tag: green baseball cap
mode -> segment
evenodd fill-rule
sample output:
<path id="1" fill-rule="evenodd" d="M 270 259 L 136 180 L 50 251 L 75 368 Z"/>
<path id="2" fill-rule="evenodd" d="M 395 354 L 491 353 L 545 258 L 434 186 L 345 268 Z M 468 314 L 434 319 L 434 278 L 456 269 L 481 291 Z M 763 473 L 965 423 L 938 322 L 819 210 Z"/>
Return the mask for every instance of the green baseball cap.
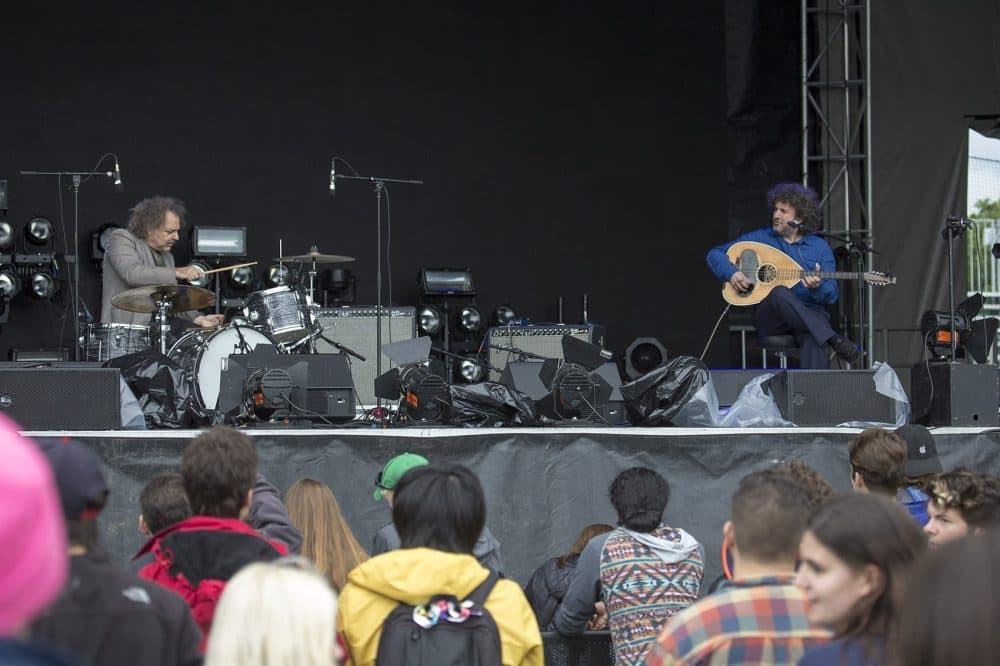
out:
<path id="1" fill-rule="evenodd" d="M 411 453 L 404 453 L 390 459 L 379 473 L 375 481 L 376 488 L 373 496 L 375 501 L 382 500 L 382 490 L 392 490 L 396 485 L 401 477 L 409 470 L 415 467 L 429 464 L 428 460 L 422 456 Z"/>

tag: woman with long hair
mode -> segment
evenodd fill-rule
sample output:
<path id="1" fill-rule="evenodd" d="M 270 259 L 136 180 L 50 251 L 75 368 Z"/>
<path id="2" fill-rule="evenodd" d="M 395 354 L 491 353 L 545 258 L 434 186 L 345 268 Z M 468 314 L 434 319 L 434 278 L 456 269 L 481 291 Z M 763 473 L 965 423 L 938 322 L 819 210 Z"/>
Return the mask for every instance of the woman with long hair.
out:
<path id="1" fill-rule="evenodd" d="M 580 554 L 589 541 L 594 537 L 611 531 L 613 526 L 605 524 L 591 524 L 582 529 L 571 549 L 563 555 L 549 559 L 534 572 L 524 590 L 542 630 L 555 629 L 551 625 L 552 620 L 569 587 Z"/>
<path id="2" fill-rule="evenodd" d="M 286 493 L 285 502 L 292 524 L 301 531 L 303 538 L 301 554 L 314 563 L 316 567 L 327 579 L 336 591 L 340 591 L 346 583 L 348 574 L 354 567 L 368 559 L 368 554 L 359 544 L 342 514 L 337 501 L 331 490 L 325 484 L 310 478 L 304 478 L 294 482 Z"/>
<path id="3" fill-rule="evenodd" d="M 886 663 L 886 637 L 894 612 L 894 594 L 908 570 L 927 546 L 919 527 L 904 508 L 887 498 L 866 493 L 854 493 L 834 498 L 814 511 L 809 520 L 800 545 L 800 566 L 796 580 L 810 604 L 808 615 L 810 623 L 830 630 L 835 634 L 832 643 L 808 651 L 799 663 L 805 666 L 841 665 L 852 666 L 880 666 Z"/>

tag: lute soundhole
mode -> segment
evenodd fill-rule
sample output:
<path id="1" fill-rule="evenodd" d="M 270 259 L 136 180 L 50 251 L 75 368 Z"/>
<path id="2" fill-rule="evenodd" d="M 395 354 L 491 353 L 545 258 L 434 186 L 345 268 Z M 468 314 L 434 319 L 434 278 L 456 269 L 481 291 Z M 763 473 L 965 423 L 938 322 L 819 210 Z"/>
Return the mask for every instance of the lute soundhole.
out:
<path id="1" fill-rule="evenodd" d="M 764 264 L 759 267 L 757 274 L 758 282 L 762 284 L 767 284 L 774 281 L 777 276 L 777 270 L 775 266 L 770 264 Z"/>

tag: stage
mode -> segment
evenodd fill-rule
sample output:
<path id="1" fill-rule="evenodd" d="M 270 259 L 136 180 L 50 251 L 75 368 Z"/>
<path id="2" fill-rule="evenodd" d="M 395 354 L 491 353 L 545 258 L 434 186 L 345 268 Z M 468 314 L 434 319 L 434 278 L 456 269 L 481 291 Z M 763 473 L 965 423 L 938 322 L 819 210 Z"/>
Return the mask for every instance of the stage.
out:
<path id="1" fill-rule="evenodd" d="M 418 452 L 434 462 L 457 462 L 469 466 L 480 478 L 488 501 L 487 524 L 501 542 L 506 576 L 523 584 L 541 562 L 568 549 L 583 526 L 595 522 L 615 523 L 615 516 L 606 493 L 614 474 L 632 465 L 650 466 L 666 476 L 672 488 L 666 521 L 689 532 L 705 545 L 707 558 L 706 583 L 718 576 L 722 524 L 728 515 L 729 498 L 739 479 L 750 471 L 796 457 L 804 459 L 840 490 L 848 491 L 847 442 L 860 431 L 848 428 L 721 429 L 647 428 L 605 428 L 585 426 L 487 429 L 433 428 L 252 429 L 245 432 L 257 443 L 260 470 L 282 493 L 299 477 L 309 476 L 327 483 L 333 490 L 350 525 L 364 548 L 370 547 L 376 529 L 390 519 L 387 503 L 373 501 L 374 479 L 386 460 L 402 451 Z M 117 561 L 126 562 L 142 543 L 137 528 L 138 496 L 145 482 L 158 472 L 178 468 L 183 447 L 198 431 L 29 431 L 24 434 L 36 438 L 71 436 L 84 442 L 100 455 L 112 494 L 100 519 L 103 542 Z M 1000 429 L 942 428 L 933 430 L 945 470 L 961 465 L 1000 474 Z"/>

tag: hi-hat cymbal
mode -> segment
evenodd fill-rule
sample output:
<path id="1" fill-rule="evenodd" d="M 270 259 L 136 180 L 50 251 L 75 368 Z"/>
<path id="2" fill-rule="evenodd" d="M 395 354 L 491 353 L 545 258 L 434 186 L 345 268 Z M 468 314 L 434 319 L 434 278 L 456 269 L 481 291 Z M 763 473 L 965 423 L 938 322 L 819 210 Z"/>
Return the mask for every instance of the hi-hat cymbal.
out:
<path id="1" fill-rule="evenodd" d="M 293 263 L 345 263 L 355 261 L 354 257 L 339 255 L 332 255 L 320 253 L 314 247 L 308 254 L 280 257 L 274 258 L 274 261 Z"/>
<path id="2" fill-rule="evenodd" d="M 158 311 L 158 302 L 167 301 L 171 312 L 185 312 L 209 306 L 215 304 L 215 294 L 206 289 L 190 285 L 152 285 L 132 289 L 119 294 L 112 299 L 112 305 L 122 310 L 139 313 L 152 313 Z"/>

